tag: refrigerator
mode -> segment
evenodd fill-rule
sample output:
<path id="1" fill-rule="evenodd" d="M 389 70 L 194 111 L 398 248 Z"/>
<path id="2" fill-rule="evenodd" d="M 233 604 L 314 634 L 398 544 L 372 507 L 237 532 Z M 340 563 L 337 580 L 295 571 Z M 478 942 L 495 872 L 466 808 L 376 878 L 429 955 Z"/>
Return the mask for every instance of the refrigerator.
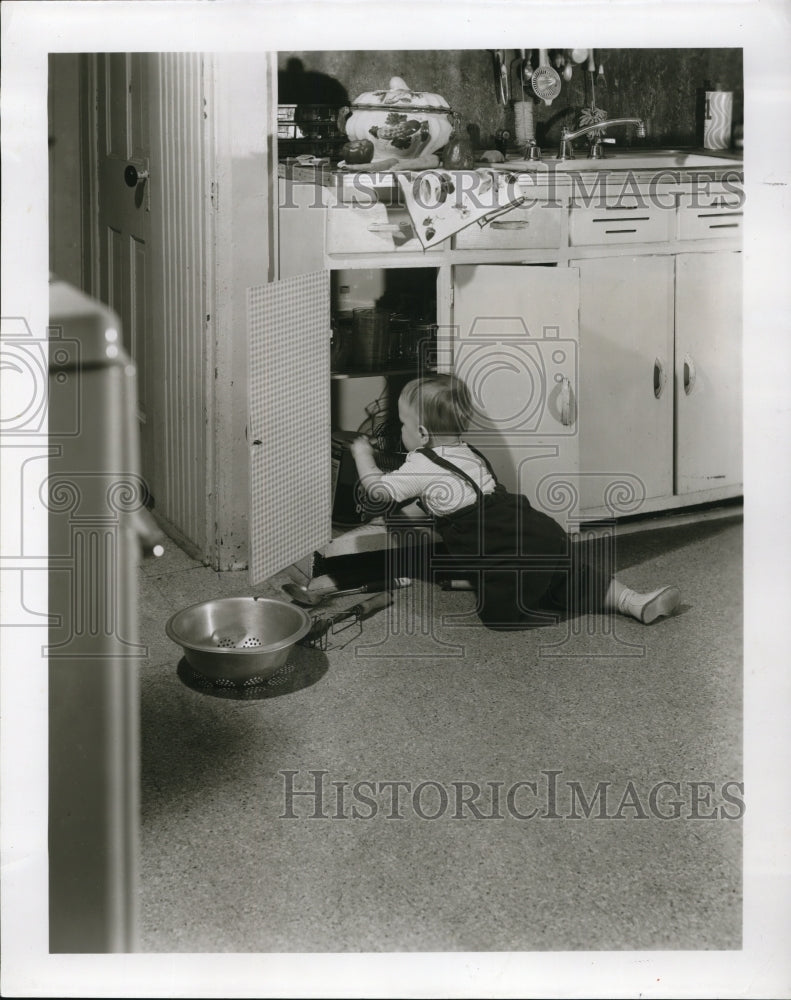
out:
<path id="1" fill-rule="evenodd" d="M 124 348 L 120 320 L 110 309 L 54 277 L 50 281 L 50 315 L 48 371 L 49 463 L 44 491 L 49 533 L 48 764 L 49 937 L 50 953 L 130 952 L 136 950 L 138 929 L 139 746 L 138 670 L 145 650 L 137 631 L 137 576 L 140 553 L 161 554 L 162 537 L 146 506 L 148 493 L 140 474 L 135 368 Z"/>

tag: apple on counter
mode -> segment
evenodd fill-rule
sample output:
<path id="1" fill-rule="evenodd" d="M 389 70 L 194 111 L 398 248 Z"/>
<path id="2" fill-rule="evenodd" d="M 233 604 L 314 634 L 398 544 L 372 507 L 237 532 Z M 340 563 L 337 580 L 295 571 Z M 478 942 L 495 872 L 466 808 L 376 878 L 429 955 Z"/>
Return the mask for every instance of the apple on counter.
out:
<path id="1" fill-rule="evenodd" d="M 341 147 L 340 156 L 347 164 L 368 164 L 373 160 L 374 152 L 374 146 L 372 142 L 368 140 L 363 139 L 361 140 L 354 140 L 346 143 Z"/>

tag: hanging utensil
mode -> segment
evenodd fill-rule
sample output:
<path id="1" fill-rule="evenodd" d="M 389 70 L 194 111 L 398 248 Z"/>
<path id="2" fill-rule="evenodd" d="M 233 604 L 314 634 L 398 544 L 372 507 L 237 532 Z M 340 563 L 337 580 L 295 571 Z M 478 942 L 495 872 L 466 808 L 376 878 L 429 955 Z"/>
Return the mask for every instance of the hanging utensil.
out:
<path id="1" fill-rule="evenodd" d="M 527 56 L 527 49 L 521 49 L 521 74 L 523 86 L 529 83 L 532 77 L 533 71 L 532 66 Z"/>
<path id="2" fill-rule="evenodd" d="M 508 67 L 505 54 L 505 50 L 494 50 L 495 77 L 498 99 L 503 106 L 507 106 L 510 98 L 510 86 L 508 76 Z"/>
<path id="3" fill-rule="evenodd" d="M 509 71 L 510 89 L 510 95 L 514 101 L 519 101 L 523 99 L 524 86 L 522 76 L 522 58 L 518 53 L 511 62 Z"/>
<path id="4" fill-rule="evenodd" d="M 590 76 L 591 94 L 591 108 L 595 108 L 596 106 L 595 84 L 596 68 L 593 49 L 590 49 L 588 55 L 588 60 L 586 69 Z"/>
<path id="5" fill-rule="evenodd" d="M 548 50 L 539 50 L 539 66 L 532 75 L 532 85 L 535 93 L 548 107 L 552 102 L 559 94 L 561 87 L 561 81 L 557 72 L 549 65 Z"/>
<path id="6" fill-rule="evenodd" d="M 583 63 L 588 58 L 589 50 L 585 49 L 576 48 L 571 51 L 571 59 L 577 64 Z"/>

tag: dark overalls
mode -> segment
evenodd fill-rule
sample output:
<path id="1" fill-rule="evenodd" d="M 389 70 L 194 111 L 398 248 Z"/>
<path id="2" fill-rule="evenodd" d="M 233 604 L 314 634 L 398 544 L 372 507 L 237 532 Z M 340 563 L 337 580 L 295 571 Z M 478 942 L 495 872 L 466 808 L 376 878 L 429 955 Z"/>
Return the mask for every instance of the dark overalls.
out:
<path id="1" fill-rule="evenodd" d="M 531 628 L 556 620 L 558 611 L 581 613 L 601 611 L 611 577 L 593 562 L 586 561 L 583 552 L 556 521 L 543 512 L 532 507 L 525 496 L 508 492 L 496 479 L 491 465 L 483 454 L 468 445 L 486 466 L 496 484 L 493 493 L 484 494 L 469 475 L 427 447 L 418 451 L 439 466 L 467 481 L 477 494 L 476 503 L 450 514 L 436 517 L 434 523 L 447 551 L 446 555 L 437 555 L 432 562 L 432 571 L 447 569 L 450 575 L 469 577 L 478 596 L 477 613 L 487 627 L 500 630 Z"/>
<path id="2" fill-rule="evenodd" d="M 367 553 L 326 558 L 317 553 L 313 573 L 332 575 L 339 587 L 352 587 L 368 581 L 384 580 L 391 576 L 425 576 L 436 581 L 462 578 L 470 581 L 478 597 L 477 613 L 484 625 L 495 630 L 517 630 L 555 623 L 559 617 L 602 611 L 605 596 L 612 577 L 591 544 L 577 545 L 553 518 L 532 507 L 524 495 L 509 493 L 497 479 L 485 455 L 467 445 L 483 462 L 495 481 L 495 491 L 486 495 L 467 473 L 429 448 L 419 448 L 419 452 L 445 470 L 468 482 L 476 493 L 477 502 L 450 514 L 431 518 L 431 524 L 442 539 L 442 544 L 425 542 Z M 407 525 L 396 516 L 388 520 L 388 527 L 397 533 Z"/>

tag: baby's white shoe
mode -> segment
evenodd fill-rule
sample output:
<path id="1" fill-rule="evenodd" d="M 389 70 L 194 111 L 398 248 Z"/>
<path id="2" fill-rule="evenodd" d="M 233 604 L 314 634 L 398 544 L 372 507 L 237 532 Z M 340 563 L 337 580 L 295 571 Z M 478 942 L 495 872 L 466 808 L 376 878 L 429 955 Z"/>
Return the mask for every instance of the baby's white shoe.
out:
<path id="1" fill-rule="evenodd" d="M 618 603 L 618 609 L 622 614 L 631 616 L 645 624 L 650 624 L 658 618 L 672 614 L 677 608 L 680 602 L 680 593 L 675 586 L 666 586 L 648 593 L 640 593 L 625 587 L 619 598 Z"/>

